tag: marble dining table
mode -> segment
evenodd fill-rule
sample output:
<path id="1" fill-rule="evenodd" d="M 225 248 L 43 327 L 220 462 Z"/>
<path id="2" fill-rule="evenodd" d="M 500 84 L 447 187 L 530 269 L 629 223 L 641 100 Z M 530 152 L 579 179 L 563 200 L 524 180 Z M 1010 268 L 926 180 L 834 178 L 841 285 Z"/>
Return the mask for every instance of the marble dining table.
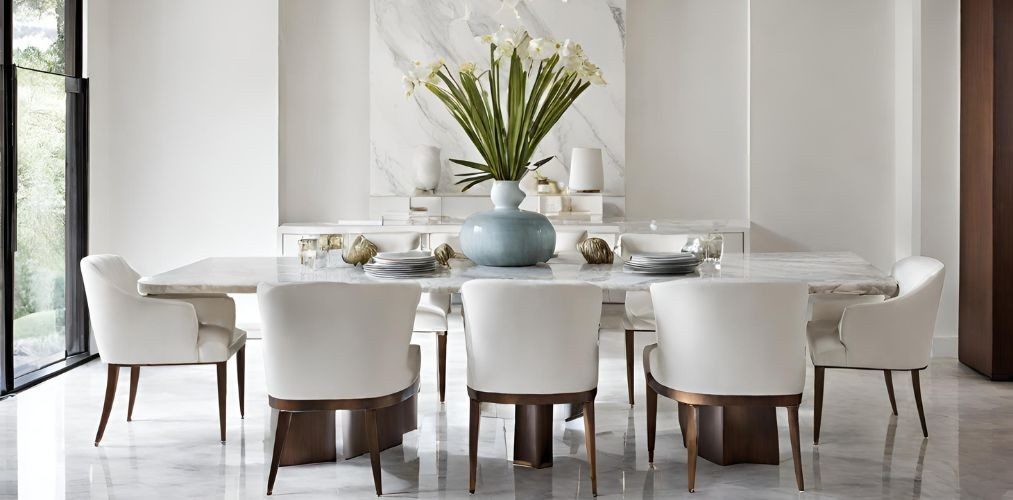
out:
<path id="1" fill-rule="evenodd" d="M 427 292 L 458 293 L 465 282 L 478 279 L 575 280 L 591 283 L 611 292 L 648 291 L 653 283 L 689 279 L 791 281 L 808 283 L 810 295 L 880 295 L 890 297 L 897 293 L 898 285 L 894 279 L 853 252 L 794 252 L 776 253 L 725 254 L 721 261 L 703 263 L 697 272 L 685 275 L 652 275 L 625 272 L 618 258 L 616 264 L 587 265 L 577 253 L 558 256 L 546 263 L 531 267 L 505 268 L 478 266 L 465 259 L 452 259 L 449 266 L 428 276 L 413 279 Z M 364 283 L 384 280 L 368 277 L 360 267 L 311 268 L 300 264 L 296 257 L 212 257 L 138 280 L 138 291 L 144 295 L 164 296 L 215 293 L 242 294 L 256 293 L 259 283 L 339 282 L 344 283 Z M 700 412 L 700 456 L 722 466 L 737 463 L 778 463 L 779 457 L 775 408 L 716 407 Z M 336 461 L 336 420 L 331 414 L 296 414 L 291 423 L 282 465 Z M 516 410 L 514 462 L 539 468 L 551 466 L 552 405 L 530 405 Z M 401 404 L 379 411 L 378 416 L 380 446 L 384 449 L 401 444 L 404 433 L 417 429 L 417 399 L 413 397 Z M 342 418 L 343 449 L 340 454 L 347 459 L 367 452 L 363 413 L 351 411 Z"/>

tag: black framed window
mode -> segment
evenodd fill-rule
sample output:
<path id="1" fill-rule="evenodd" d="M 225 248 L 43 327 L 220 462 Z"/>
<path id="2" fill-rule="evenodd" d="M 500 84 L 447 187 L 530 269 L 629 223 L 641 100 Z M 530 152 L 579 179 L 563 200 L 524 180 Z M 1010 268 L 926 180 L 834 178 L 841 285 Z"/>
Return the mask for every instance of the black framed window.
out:
<path id="1" fill-rule="evenodd" d="M 78 263 L 87 252 L 87 81 L 82 78 L 82 0 L 0 0 L 2 12 L 2 57 L 0 89 L 2 93 L 2 126 L 0 160 L 0 230 L 3 244 L 2 289 L 2 345 L 0 390 L 4 393 L 22 389 L 89 359 L 87 311 Z"/>

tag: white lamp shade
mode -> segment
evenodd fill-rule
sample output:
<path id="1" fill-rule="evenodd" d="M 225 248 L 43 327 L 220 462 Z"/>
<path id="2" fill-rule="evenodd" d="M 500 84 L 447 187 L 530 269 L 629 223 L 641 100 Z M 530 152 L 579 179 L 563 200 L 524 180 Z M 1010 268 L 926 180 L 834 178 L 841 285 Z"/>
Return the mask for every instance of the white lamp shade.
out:
<path id="1" fill-rule="evenodd" d="M 598 148 L 574 148 L 572 152 L 569 181 L 568 186 L 571 191 L 583 191 L 600 192 L 604 186 L 602 151 Z"/>

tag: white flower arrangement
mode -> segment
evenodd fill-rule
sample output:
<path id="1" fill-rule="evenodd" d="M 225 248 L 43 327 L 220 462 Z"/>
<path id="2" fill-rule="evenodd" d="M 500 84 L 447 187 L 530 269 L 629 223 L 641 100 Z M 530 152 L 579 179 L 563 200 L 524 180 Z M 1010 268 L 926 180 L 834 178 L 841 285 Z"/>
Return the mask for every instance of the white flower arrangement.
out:
<path id="1" fill-rule="evenodd" d="M 438 97 L 469 137 L 485 163 L 455 159 L 449 161 L 478 170 L 458 175 L 464 191 L 486 180 L 520 180 L 528 173 L 547 163 L 551 157 L 531 163 L 535 148 L 577 98 L 591 85 L 607 85 L 601 69 L 589 60 L 580 44 L 568 39 L 561 41 L 545 37 L 533 39 L 525 29 L 511 29 L 501 26 L 496 32 L 476 37 L 478 42 L 489 46 L 489 68 L 480 71 L 474 62 L 461 62 L 455 75 L 442 58 L 427 64 L 415 60 L 412 69 L 402 77 L 405 94 L 411 98 L 418 87 L 424 87 Z"/>

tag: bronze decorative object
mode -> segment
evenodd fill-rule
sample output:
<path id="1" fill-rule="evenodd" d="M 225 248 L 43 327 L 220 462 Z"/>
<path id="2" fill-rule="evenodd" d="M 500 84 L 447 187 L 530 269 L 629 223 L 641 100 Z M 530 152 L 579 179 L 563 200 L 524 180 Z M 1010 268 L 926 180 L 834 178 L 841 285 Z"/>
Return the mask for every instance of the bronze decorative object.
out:
<path id="1" fill-rule="evenodd" d="M 454 249 L 448 244 L 445 243 L 440 245 L 435 249 L 433 251 L 433 255 L 439 264 L 443 266 L 449 267 L 449 261 L 457 255 Z"/>
<path id="2" fill-rule="evenodd" d="M 614 253 L 607 242 L 600 238 L 588 238 L 578 243 L 576 246 L 588 264 L 612 264 L 614 260 Z"/>
<path id="3" fill-rule="evenodd" d="M 354 265 L 363 265 L 369 262 L 378 252 L 377 246 L 360 234 L 354 239 L 352 244 L 344 248 L 342 258 L 346 263 Z"/>

